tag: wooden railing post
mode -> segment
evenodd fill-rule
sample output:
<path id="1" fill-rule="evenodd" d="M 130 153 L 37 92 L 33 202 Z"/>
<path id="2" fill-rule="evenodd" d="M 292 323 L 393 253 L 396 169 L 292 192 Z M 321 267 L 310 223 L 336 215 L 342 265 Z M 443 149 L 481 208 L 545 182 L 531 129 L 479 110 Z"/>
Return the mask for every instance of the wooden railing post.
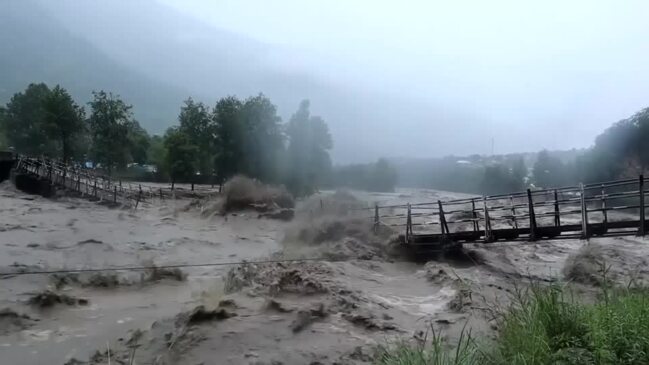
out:
<path id="1" fill-rule="evenodd" d="M 601 197 L 601 204 L 603 216 L 604 233 L 605 232 L 607 231 L 608 220 L 607 209 L 605 194 L 605 186 L 606 185 L 602 184 Z"/>
<path id="2" fill-rule="evenodd" d="M 640 218 L 638 234 L 640 236 L 645 236 L 645 210 L 644 187 L 644 178 L 642 174 L 639 177 L 639 218 Z"/>
<path id="3" fill-rule="evenodd" d="M 410 237 L 412 233 L 412 227 L 411 210 L 411 206 L 409 202 L 407 205 L 407 212 L 406 231 L 405 239 L 406 243 L 410 243 Z"/>
<path id="4" fill-rule="evenodd" d="M 443 235 L 447 235 L 449 232 L 450 234 L 449 229 L 446 221 L 441 200 L 438 200 L 439 217 L 442 234 Z"/>
<path id="5" fill-rule="evenodd" d="M 517 229 L 518 229 L 518 225 L 516 215 L 513 196 L 510 196 L 510 202 L 511 206 L 512 218 L 514 224 L 514 228 Z"/>
<path id="6" fill-rule="evenodd" d="M 588 215 L 587 206 L 585 198 L 585 192 L 583 183 L 580 183 L 581 208 L 582 218 L 582 239 L 588 239 L 590 236 L 588 228 Z"/>
<path id="7" fill-rule="evenodd" d="M 486 197 L 483 196 L 483 204 L 484 218 L 485 222 L 484 237 L 485 242 L 491 242 L 493 238 L 492 235 L 491 225 L 490 220 L 488 208 L 487 201 Z"/>
<path id="8" fill-rule="evenodd" d="M 527 189 L 528 205 L 529 224 L 530 228 L 529 240 L 534 242 L 537 238 L 536 227 L 537 229 L 534 208 L 533 199 L 531 189 Z"/>
<path id="9" fill-rule="evenodd" d="M 554 219 L 555 227 L 560 227 L 561 225 L 560 214 L 560 210 L 558 200 L 558 193 L 556 189 L 554 191 L 554 212 L 555 214 Z"/>
<path id="10" fill-rule="evenodd" d="M 473 226 L 474 232 L 477 232 L 479 230 L 479 226 L 475 205 L 475 198 L 474 198 L 472 199 L 471 200 L 472 212 L 473 222 Z"/>
<path id="11" fill-rule="evenodd" d="M 379 217 L 379 210 L 378 203 L 375 203 L 374 212 L 374 224 L 373 228 L 375 233 L 377 232 L 380 220 Z M 321 207 L 322 205 L 322 199 L 321 201 Z"/>

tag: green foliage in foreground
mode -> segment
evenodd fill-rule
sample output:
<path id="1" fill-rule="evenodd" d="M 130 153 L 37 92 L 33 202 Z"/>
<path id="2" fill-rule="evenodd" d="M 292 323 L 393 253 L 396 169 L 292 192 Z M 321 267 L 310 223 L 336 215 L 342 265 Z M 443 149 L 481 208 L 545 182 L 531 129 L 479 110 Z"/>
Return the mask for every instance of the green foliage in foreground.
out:
<path id="1" fill-rule="evenodd" d="M 462 336 L 455 348 L 451 348 L 435 335 L 431 344 L 424 347 L 414 347 L 401 344 L 381 352 L 377 360 L 377 364 L 392 365 L 499 364 L 645 364 L 649 363 L 649 290 L 629 290 L 613 293 L 605 290 L 600 301 L 594 304 L 580 303 L 567 294 L 564 288 L 558 286 L 542 287 L 533 285 L 528 291 L 517 295 L 511 308 L 504 312 L 500 322 L 500 330 L 494 343 L 477 343 L 469 335 Z"/>

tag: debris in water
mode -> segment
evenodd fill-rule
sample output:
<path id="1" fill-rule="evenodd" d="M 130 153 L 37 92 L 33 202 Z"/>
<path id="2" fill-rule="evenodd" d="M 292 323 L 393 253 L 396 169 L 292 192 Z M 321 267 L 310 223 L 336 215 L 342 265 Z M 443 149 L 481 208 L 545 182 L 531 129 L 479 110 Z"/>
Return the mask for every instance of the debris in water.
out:
<path id="1" fill-rule="evenodd" d="M 186 323 L 190 325 L 199 323 L 207 321 L 228 319 L 237 315 L 237 314 L 232 312 L 228 312 L 225 308 L 218 308 L 214 310 L 208 310 L 202 305 L 195 308 L 189 312 L 183 314 L 186 318 Z"/>
<path id="2" fill-rule="evenodd" d="M 58 294 L 53 292 L 49 290 L 45 290 L 45 291 L 37 294 L 29 299 L 29 304 L 37 306 L 41 308 L 46 308 L 51 307 L 57 304 L 74 305 L 86 305 L 89 303 L 88 299 L 80 298 L 76 298 L 63 294 Z"/>
<path id="3" fill-rule="evenodd" d="M 38 320 L 33 319 L 27 315 L 18 313 L 8 308 L 3 308 L 5 309 L 0 309 L 0 334 L 4 335 L 8 334 L 14 330 L 21 330 L 26 328 L 32 325 L 34 321 Z"/>
<path id="4" fill-rule="evenodd" d="M 294 311 L 294 309 L 285 307 L 284 304 L 281 303 L 273 299 L 269 299 L 265 304 L 265 308 L 270 311 L 273 311 L 281 313 L 286 313 Z"/>
<path id="5" fill-rule="evenodd" d="M 318 320 L 325 318 L 327 314 L 323 303 L 320 303 L 318 307 L 314 309 L 306 310 L 301 310 L 297 312 L 295 320 L 292 323 L 290 327 L 294 333 L 298 333 L 304 329 L 312 323 Z"/>
<path id="6" fill-rule="evenodd" d="M 368 312 L 358 312 L 354 313 L 343 313 L 342 317 L 353 324 L 364 328 L 368 330 L 396 330 L 397 328 L 394 324 L 376 319 L 374 315 Z"/>

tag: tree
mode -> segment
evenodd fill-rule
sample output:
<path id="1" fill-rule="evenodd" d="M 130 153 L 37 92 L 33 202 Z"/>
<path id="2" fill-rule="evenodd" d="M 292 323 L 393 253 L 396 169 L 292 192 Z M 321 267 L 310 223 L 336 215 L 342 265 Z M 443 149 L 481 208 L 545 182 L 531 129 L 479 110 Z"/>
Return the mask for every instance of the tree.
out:
<path id="1" fill-rule="evenodd" d="M 220 181 L 224 181 L 238 173 L 243 169 L 244 159 L 243 151 L 244 145 L 244 128 L 241 117 L 242 102 L 232 95 L 219 100 L 213 110 L 212 120 L 214 127 L 216 152 L 215 161 L 215 169 Z"/>
<path id="2" fill-rule="evenodd" d="M 4 149 L 8 147 L 8 143 L 6 137 L 6 110 L 4 107 L 0 107 L 0 148 Z"/>
<path id="3" fill-rule="evenodd" d="M 44 97 L 43 104 L 44 113 L 43 124 L 43 133 L 50 137 L 50 141 L 58 141 L 57 151 L 57 155 L 65 161 L 69 161 L 72 157 L 77 156 L 82 147 L 79 143 L 79 139 L 85 132 L 85 126 L 84 122 L 85 114 L 83 108 L 77 105 L 67 91 L 58 85 Z"/>
<path id="4" fill-rule="evenodd" d="M 249 98 L 242 104 L 240 115 L 244 133 L 243 144 L 243 152 L 244 160 L 242 164 L 242 172 L 251 177 L 268 182 L 277 182 L 279 178 L 279 161 L 284 149 L 284 139 L 280 125 L 281 119 L 277 114 L 276 108 L 269 99 L 262 94 Z"/>
<path id="5" fill-rule="evenodd" d="M 164 145 L 166 152 L 165 157 L 166 167 L 171 179 L 173 188 L 176 181 L 183 180 L 192 180 L 197 170 L 196 166 L 199 153 L 197 146 L 191 144 L 190 139 L 180 128 L 171 128 L 167 130 L 164 140 Z"/>
<path id="6" fill-rule="evenodd" d="M 325 182 L 331 172 L 331 161 L 328 151 L 334 146 L 327 125 L 322 118 L 310 115 L 308 100 L 303 100 L 300 105 L 298 110 L 291 118 L 286 128 L 289 141 L 288 152 L 290 171 L 288 171 L 288 187 L 294 195 L 304 195 L 311 194 L 315 188 Z"/>
<path id="7" fill-rule="evenodd" d="M 393 192 L 397 182 L 398 177 L 396 171 L 389 163 L 385 158 L 380 158 L 374 166 L 371 175 L 370 185 L 369 186 L 371 191 L 388 192 Z"/>
<path id="8" fill-rule="evenodd" d="M 214 133 L 211 121 L 212 119 L 208 108 L 202 103 L 195 103 L 192 98 L 188 98 L 181 110 L 179 115 L 180 131 L 188 138 L 189 142 L 197 148 L 197 161 L 196 166 L 199 172 L 204 175 L 211 175 L 213 169 L 214 141 Z"/>
<path id="9" fill-rule="evenodd" d="M 128 105 L 117 96 L 103 91 L 93 92 L 93 101 L 89 102 L 91 110 L 91 115 L 89 120 L 92 142 L 92 155 L 95 162 L 100 164 L 107 169 L 109 174 L 116 168 L 122 167 L 128 162 L 129 146 L 129 141 L 128 137 L 129 129 L 132 124 L 132 114 L 131 110 L 132 106 Z"/>
<path id="10" fill-rule="evenodd" d="M 37 155 L 44 154 L 52 156 L 56 153 L 56 148 L 55 144 L 44 131 L 46 112 L 44 106 L 44 102 L 51 92 L 47 85 L 42 83 L 38 84 L 30 84 L 23 93 L 15 93 L 6 106 L 4 114 L 3 128 L 6 134 L 7 141 L 9 145 L 15 148 L 17 152 L 32 155 Z"/>
<path id="11" fill-rule="evenodd" d="M 387 160 L 382 158 L 375 163 L 367 164 L 357 164 L 338 167 L 333 169 L 332 180 L 334 186 L 342 187 L 346 187 L 370 191 L 389 192 L 394 191 L 398 178 L 396 170 L 391 166 Z"/>
<path id="12" fill-rule="evenodd" d="M 551 187 L 557 187 L 565 184 L 568 179 L 566 175 L 567 172 L 562 162 L 558 158 L 551 156 L 547 150 L 544 150 L 538 153 L 537 158 L 533 168 L 533 172 L 534 180 L 537 186 L 548 188 Z"/>
<path id="13" fill-rule="evenodd" d="M 150 137 L 146 130 L 140 126 L 139 122 L 133 120 L 128 126 L 127 136 L 130 161 L 140 164 L 146 164 L 148 161 L 148 150 L 150 146 Z"/>
<path id="14" fill-rule="evenodd" d="M 518 156 L 513 160 L 511 169 L 511 173 L 513 181 L 513 185 L 514 189 L 511 190 L 523 190 L 526 186 L 526 182 L 528 171 L 522 156 Z"/>

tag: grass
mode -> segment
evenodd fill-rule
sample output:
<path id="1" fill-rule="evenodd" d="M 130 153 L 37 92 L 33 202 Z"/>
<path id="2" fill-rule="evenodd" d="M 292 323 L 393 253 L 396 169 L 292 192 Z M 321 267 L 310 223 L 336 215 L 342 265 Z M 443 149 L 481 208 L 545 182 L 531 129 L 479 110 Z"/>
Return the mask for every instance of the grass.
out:
<path id="1" fill-rule="evenodd" d="M 481 364 L 478 354 L 478 348 L 471 337 L 470 332 L 462 331 L 456 346 L 452 349 L 447 348 L 446 344 L 442 336 L 431 327 L 426 337 L 430 334 L 431 336 L 430 344 L 426 345 L 427 339 L 424 339 L 423 344 L 412 345 L 406 342 L 402 342 L 390 348 L 380 348 L 377 357 L 378 364 L 393 365 L 419 365 L 423 364 L 430 365 L 466 365 Z"/>
<path id="2" fill-rule="evenodd" d="M 495 340 L 491 342 L 477 342 L 464 332 L 459 341 L 454 344 L 445 343 L 439 334 L 434 334 L 431 341 L 425 346 L 414 346 L 402 343 L 381 350 L 376 360 L 376 364 L 393 365 L 423 365 L 518 364 L 522 365 L 561 364 L 649 364 L 649 288 L 621 289 L 602 288 L 600 299 L 595 304 L 585 304 L 574 298 L 566 287 L 555 284 L 548 286 L 533 283 L 527 290 L 517 292 L 510 307 L 501 311 L 501 316 L 498 320 L 499 330 Z"/>

